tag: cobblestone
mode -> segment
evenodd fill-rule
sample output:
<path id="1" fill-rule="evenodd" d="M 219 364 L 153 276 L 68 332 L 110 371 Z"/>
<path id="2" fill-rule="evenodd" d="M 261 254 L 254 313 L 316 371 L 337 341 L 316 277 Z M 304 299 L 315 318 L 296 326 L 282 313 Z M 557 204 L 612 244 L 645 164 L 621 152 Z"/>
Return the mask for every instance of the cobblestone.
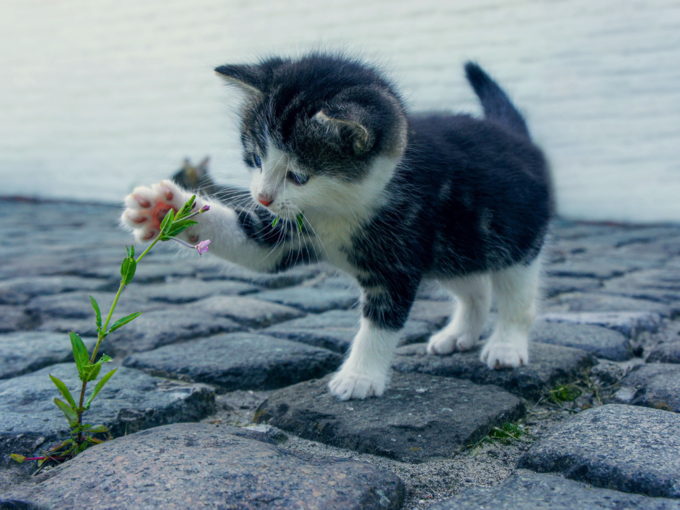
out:
<path id="1" fill-rule="evenodd" d="M 124 292 L 116 315 L 141 311 L 146 313 L 106 339 L 101 351 L 114 356 L 114 366 L 134 365 L 161 377 L 123 366 L 91 409 L 91 420 L 109 423 L 117 438 L 102 449 L 113 453 L 132 444 L 148 445 L 150 456 L 162 442 L 163 423 L 204 420 L 229 439 L 207 447 L 217 459 L 254 456 L 263 447 L 293 471 L 304 468 L 309 450 L 320 452 L 321 465 L 338 474 L 375 477 L 371 488 L 353 484 L 352 501 L 383 501 L 380 490 L 394 508 L 419 509 L 442 499 L 433 509 L 479 504 L 514 507 L 548 501 L 555 508 L 578 501 L 596 508 L 647 503 L 673 509 L 673 503 L 659 498 L 675 498 L 679 457 L 675 428 L 678 415 L 678 315 L 680 311 L 680 226 L 627 227 L 558 221 L 546 259 L 545 295 L 530 346 L 531 365 L 515 370 L 492 371 L 478 361 L 479 350 L 442 357 L 424 355 L 424 341 L 448 320 L 456 304 L 439 285 L 427 283 L 420 289 L 395 360 L 392 384 L 383 398 L 340 403 L 326 393 L 327 373 L 336 368 L 359 327 L 358 286 L 323 264 L 274 275 L 261 275 L 205 257 L 180 257 L 162 246 L 141 265 L 134 283 Z M 0 423 L 3 433 L 0 492 L 32 503 L 47 502 L 47 481 L 34 486 L 7 459 L 7 452 L 34 453 L 67 436 L 65 422 L 51 401 L 57 394 L 46 373 L 60 374 L 75 389 L 67 331 L 76 330 L 89 346 L 96 331 L 88 296 L 92 293 L 106 309 L 119 283 L 119 264 L 131 239 L 117 228 L 118 207 L 60 203 L 0 203 L 0 208 L 11 220 L 0 226 L 5 242 L 0 249 Z M 193 461 L 178 459 L 157 477 L 188 476 L 203 495 L 215 479 L 192 471 Z M 147 496 L 151 505 L 164 486 L 142 487 L 136 473 L 120 498 L 122 507 Z M 307 495 L 299 482 L 279 480 L 255 461 L 262 484 Z M 54 487 L 95 460 L 95 449 L 55 472 Z M 582 394 L 573 402 L 547 398 L 548 390 L 564 386 Z M 559 472 L 579 482 L 520 470 L 503 484 L 524 451 L 521 466 L 541 471 Z M 340 459 L 359 458 L 375 466 L 349 474 Z M 328 486 L 322 488 L 338 508 L 354 508 Z M 526 438 L 500 440 L 498 430 L 526 430 Z M 206 425 L 185 424 L 174 430 L 184 439 Z M 258 430 L 247 428 L 253 417 L 270 425 Z M 121 436 L 150 426 L 157 434 Z M 276 508 L 273 498 L 257 500 L 264 508 Z M 125 477 L 124 470 L 111 467 L 112 478 Z M 323 501 L 314 491 L 300 501 Z M 197 449 L 183 446 L 177 443 L 190 458 Z M 602 488 L 585 490 L 581 482 Z M 546 483 L 556 489 L 544 494 Z M 224 493 L 226 499 L 244 493 Z"/>

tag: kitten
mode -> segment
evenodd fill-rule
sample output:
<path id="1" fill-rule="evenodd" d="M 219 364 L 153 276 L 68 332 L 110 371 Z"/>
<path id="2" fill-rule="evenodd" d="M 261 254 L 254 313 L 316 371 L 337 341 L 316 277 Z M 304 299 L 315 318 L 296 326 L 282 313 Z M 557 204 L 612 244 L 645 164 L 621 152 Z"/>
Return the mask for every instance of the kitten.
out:
<path id="1" fill-rule="evenodd" d="M 396 89 L 378 70 L 357 60 L 330 54 L 311 54 L 297 60 L 271 58 L 254 65 L 224 65 L 215 72 L 245 92 L 241 133 L 245 163 L 251 174 L 250 193 L 257 202 L 243 207 L 226 207 L 199 197 L 198 207 L 210 202 L 211 210 L 185 235 L 192 242 L 209 238 L 213 254 L 258 271 L 277 272 L 299 264 L 326 261 L 354 276 L 363 289 L 361 326 L 346 360 L 328 385 L 332 394 L 343 400 L 382 395 L 387 383 L 392 355 L 422 279 L 436 279 L 457 297 L 458 306 L 449 324 L 429 339 L 428 352 L 437 356 L 470 349 L 479 341 L 494 295 L 498 310 L 498 325 L 481 352 L 481 358 L 491 369 L 522 366 L 529 362 L 527 336 L 534 317 L 542 248 L 553 206 L 549 173 L 542 152 L 531 142 L 525 122 L 503 91 L 475 63 L 466 64 L 467 77 L 484 107 L 485 119 L 442 113 L 409 115 Z M 166 206 L 180 207 L 191 195 L 167 180 L 149 188 L 139 187 L 128 198 L 122 220 L 141 242 L 156 236 Z"/>

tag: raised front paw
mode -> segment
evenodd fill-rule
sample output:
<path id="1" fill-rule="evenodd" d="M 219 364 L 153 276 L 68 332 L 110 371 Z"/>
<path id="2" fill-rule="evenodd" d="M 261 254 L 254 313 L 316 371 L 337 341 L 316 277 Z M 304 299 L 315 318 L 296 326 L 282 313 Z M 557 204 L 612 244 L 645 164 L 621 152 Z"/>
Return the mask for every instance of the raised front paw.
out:
<path id="1" fill-rule="evenodd" d="M 160 224 L 170 209 L 179 210 L 192 196 L 171 181 L 165 180 L 150 187 L 136 187 L 132 193 L 125 198 L 126 209 L 121 218 L 122 223 L 131 230 L 138 241 L 149 241 L 158 235 L 160 231 Z"/>
<path id="2" fill-rule="evenodd" d="M 528 365 L 529 361 L 528 352 L 528 348 L 526 341 L 521 342 L 493 341 L 492 337 L 483 348 L 480 359 L 491 369 L 512 368 Z"/>
<path id="3" fill-rule="evenodd" d="M 341 370 L 332 379 L 329 384 L 331 394 L 343 401 L 354 399 L 363 399 L 374 396 L 377 397 L 381 396 L 384 392 L 387 380 L 386 376 L 359 374 Z"/>

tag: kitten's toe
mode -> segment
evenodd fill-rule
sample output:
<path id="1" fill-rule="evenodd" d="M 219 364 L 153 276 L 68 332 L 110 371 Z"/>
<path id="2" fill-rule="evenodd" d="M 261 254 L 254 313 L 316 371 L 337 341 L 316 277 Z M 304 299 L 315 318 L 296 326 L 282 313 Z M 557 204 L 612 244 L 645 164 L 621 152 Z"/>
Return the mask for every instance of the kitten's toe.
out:
<path id="1" fill-rule="evenodd" d="M 490 369 L 515 368 L 527 365 L 529 361 L 528 353 L 528 349 L 526 345 L 518 345 L 517 343 L 500 341 L 494 342 L 489 341 L 485 346 L 480 357 L 481 361 L 487 364 Z"/>
<path id="2" fill-rule="evenodd" d="M 450 354 L 456 351 L 466 351 L 473 347 L 477 340 L 474 336 L 468 333 L 458 334 L 447 333 L 446 331 L 442 331 L 433 335 L 428 342 L 427 351 L 428 353 L 434 355 L 445 355 Z"/>
<path id="3" fill-rule="evenodd" d="M 374 396 L 378 397 L 382 395 L 385 389 L 386 382 L 386 378 L 374 375 L 359 374 L 340 371 L 332 379 L 329 384 L 329 389 L 332 395 L 343 401 L 354 399 L 363 399 Z"/>

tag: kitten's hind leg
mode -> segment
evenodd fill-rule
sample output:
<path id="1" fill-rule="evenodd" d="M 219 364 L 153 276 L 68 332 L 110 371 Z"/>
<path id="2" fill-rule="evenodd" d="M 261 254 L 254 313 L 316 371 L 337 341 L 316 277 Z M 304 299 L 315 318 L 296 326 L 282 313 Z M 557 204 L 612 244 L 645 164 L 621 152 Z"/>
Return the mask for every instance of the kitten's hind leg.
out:
<path id="1" fill-rule="evenodd" d="M 489 274 L 476 274 L 468 276 L 449 280 L 440 280 L 441 285 L 453 293 L 457 300 L 457 307 L 449 324 L 429 339 L 427 350 L 431 354 L 445 355 L 457 351 L 467 351 L 477 343 L 486 323 L 491 304 L 491 280 Z"/>
<path id="2" fill-rule="evenodd" d="M 496 369 L 508 367 L 512 368 L 527 365 L 529 361 L 528 350 L 528 335 L 535 316 L 541 265 L 541 260 L 540 256 L 527 265 L 519 264 L 492 274 L 493 289 L 499 316 L 497 327 L 482 350 L 481 361 L 485 363 L 492 369 Z"/>

